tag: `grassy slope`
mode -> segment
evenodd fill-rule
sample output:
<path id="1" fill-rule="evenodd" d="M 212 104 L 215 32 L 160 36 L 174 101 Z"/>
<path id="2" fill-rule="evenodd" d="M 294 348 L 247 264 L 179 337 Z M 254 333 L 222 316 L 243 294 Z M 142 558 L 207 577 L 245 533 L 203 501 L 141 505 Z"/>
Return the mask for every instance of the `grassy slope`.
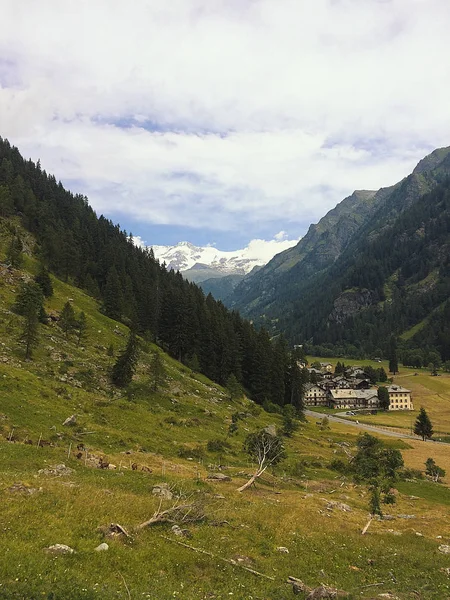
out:
<path id="1" fill-rule="evenodd" d="M 169 376 L 167 389 L 152 395 L 145 378 L 149 355 L 143 352 L 136 379 L 127 397 L 109 387 L 107 373 L 112 360 L 105 351 L 112 342 L 117 350 L 125 343 L 126 328 L 100 314 L 95 301 L 77 289 L 55 280 L 55 294 L 47 308 L 58 311 L 70 297 L 77 312 L 86 311 L 90 335 L 82 348 L 72 339 L 65 339 L 57 325 L 41 326 L 41 342 L 33 362 L 25 363 L 15 341 L 21 320 L 9 311 L 22 273 L 0 279 L 0 452 L 1 459 L 0 598 L 125 598 L 180 599 L 219 598 L 291 598 L 292 590 L 283 582 L 291 574 L 314 586 L 322 581 L 350 591 L 354 598 L 370 598 L 374 589 L 363 587 L 384 580 L 376 592 L 391 591 L 407 599 L 411 590 L 419 590 L 422 598 L 448 597 L 448 578 L 438 569 L 448 566 L 448 559 L 437 551 L 437 535 L 449 536 L 441 506 L 447 502 L 447 488 L 425 482 L 401 484 L 398 504 L 388 511 L 394 514 L 415 513 L 417 519 L 374 522 L 365 538 L 359 534 L 367 519 L 367 491 L 324 468 L 332 458 L 345 456 L 338 442 L 356 443 L 355 433 L 340 425 L 322 433 L 312 420 L 288 441 L 289 457 L 255 489 L 240 495 L 236 490 L 252 467 L 241 449 L 246 433 L 271 423 L 279 424 L 279 417 L 256 410 L 250 401 L 229 402 L 222 389 L 163 355 Z M 178 545 L 168 524 L 137 533 L 129 540 L 106 540 L 111 547 L 106 554 L 92 551 L 103 539 L 98 527 L 117 521 L 132 532 L 135 526 L 150 517 L 160 504 L 151 491 L 154 483 L 168 482 L 180 496 L 199 498 L 206 505 L 207 521 L 189 526 L 193 537 L 185 542 L 236 562 L 236 567 Z M 219 455 L 206 451 L 206 441 L 225 437 L 233 411 L 246 414 L 221 461 L 234 480 L 223 484 L 206 481 L 207 471 L 219 463 Z M 91 456 L 106 456 L 118 469 L 101 471 L 85 464 L 85 453 L 77 460 L 75 446 L 82 441 Z M 78 551 L 74 556 L 51 558 L 42 549 L 54 543 L 66 543 Z M 63 462 L 74 471 L 62 477 L 37 473 L 40 469 Z M 351 513 L 326 510 L 326 499 L 344 501 L 352 507 Z M 275 578 L 269 581 L 238 568 L 244 564 Z M 78 425 L 70 428 L 61 426 L 65 418 L 76 412 Z M 11 486 L 19 482 L 37 492 L 11 491 Z M 131 462 L 151 468 L 152 472 L 130 470 Z M 54 447 L 36 447 L 39 437 L 53 443 Z M 26 266 L 31 272 L 37 267 L 31 257 Z M 277 546 L 287 546 L 289 554 L 278 553 Z M 187 459 L 179 458 L 180 447 Z M 195 460 L 189 460 L 190 447 Z"/>

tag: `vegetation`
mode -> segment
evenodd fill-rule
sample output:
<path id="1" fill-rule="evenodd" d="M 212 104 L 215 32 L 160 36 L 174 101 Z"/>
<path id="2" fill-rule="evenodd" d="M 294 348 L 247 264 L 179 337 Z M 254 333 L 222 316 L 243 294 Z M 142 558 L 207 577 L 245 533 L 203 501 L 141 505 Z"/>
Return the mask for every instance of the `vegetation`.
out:
<path id="1" fill-rule="evenodd" d="M 431 439 L 433 432 L 434 434 L 432 424 L 425 409 L 421 407 L 419 414 L 417 417 L 414 427 L 414 434 L 421 436 L 423 441 L 427 439 Z"/>

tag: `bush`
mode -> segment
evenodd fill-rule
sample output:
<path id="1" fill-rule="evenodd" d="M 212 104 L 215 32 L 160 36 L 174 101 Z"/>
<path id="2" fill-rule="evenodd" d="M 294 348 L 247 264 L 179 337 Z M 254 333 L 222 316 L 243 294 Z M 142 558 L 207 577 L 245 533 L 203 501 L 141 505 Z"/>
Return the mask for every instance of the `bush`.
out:
<path id="1" fill-rule="evenodd" d="M 265 411 L 269 413 L 278 414 L 283 414 L 283 410 L 282 407 L 274 403 L 269 401 L 265 401 L 262 406 Z"/>
<path id="2" fill-rule="evenodd" d="M 215 439 L 207 442 L 207 451 L 212 452 L 224 452 L 231 447 L 229 443 L 224 440 L 219 439 Z"/>
<path id="3" fill-rule="evenodd" d="M 342 474 L 349 474 L 351 471 L 351 465 L 347 462 L 341 459 L 336 458 L 331 461 L 329 465 L 329 468 Z"/>

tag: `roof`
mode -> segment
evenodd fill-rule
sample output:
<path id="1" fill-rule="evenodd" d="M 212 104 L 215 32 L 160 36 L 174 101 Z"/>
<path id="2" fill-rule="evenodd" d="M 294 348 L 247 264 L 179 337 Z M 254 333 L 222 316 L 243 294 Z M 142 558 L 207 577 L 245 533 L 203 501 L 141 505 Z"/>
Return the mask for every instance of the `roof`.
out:
<path id="1" fill-rule="evenodd" d="M 349 398 L 354 399 L 369 399 L 373 397 L 377 397 L 377 390 L 373 388 L 366 390 L 361 390 L 349 388 L 338 389 L 330 390 L 333 399 L 340 400 Z"/>
<path id="2" fill-rule="evenodd" d="M 400 393 L 411 393 L 411 391 L 410 390 L 397 385 L 391 385 L 387 387 L 389 393 L 395 392 Z"/>

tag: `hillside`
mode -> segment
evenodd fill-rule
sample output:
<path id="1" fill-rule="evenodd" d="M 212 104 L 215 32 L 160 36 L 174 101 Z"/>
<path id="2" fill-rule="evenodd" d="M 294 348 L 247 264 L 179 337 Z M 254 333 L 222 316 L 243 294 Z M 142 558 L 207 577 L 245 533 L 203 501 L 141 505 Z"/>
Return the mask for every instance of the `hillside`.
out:
<path id="1" fill-rule="evenodd" d="M 287 459 L 265 474 L 254 488 L 240 494 L 237 490 L 255 468 L 242 448 L 247 435 L 264 427 L 283 425 L 279 414 L 269 414 L 247 398 L 232 399 L 225 390 L 163 352 L 159 347 L 141 338 L 139 360 L 132 384 L 122 389 L 110 385 L 110 369 L 127 340 L 128 327 L 102 314 L 100 302 L 74 286 L 51 275 L 54 294 L 45 301 L 45 310 L 53 319 L 39 326 L 39 343 L 30 362 L 23 359 L 24 350 L 19 341 L 23 318 L 11 310 L 21 284 L 35 276 L 40 267 L 36 257 L 37 246 L 34 237 L 19 229 L 25 248 L 22 269 L 2 268 L 0 282 L 0 431 L 2 515 L 0 573 L 0 597 L 9 599 L 50 598 L 54 600 L 145 597 L 163 600 L 179 596 L 187 600 L 222 598 L 292 598 L 293 587 L 285 582 L 293 575 L 311 589 L 322 584 L 348 591 L 348 598 L 374 598 L 373 589 L 407 600 L 411 589 L 418 590 L 424 600 L 446 596 L 448 557 L 437 549 L 450 542 L 443 514 L 448 503 L 448 488 L 422 479 L 397 482 L 397 504 L 383 509 L 393 520 L 375 521 L 364 539 L 360 533 L 368 518 L 368 485 L 358 484 L 328 467 L 333 459 L 347 460 L 348 452 L 355 453 L 356 433 L 338 424 L 322 430 L 314 421 L 302 424 L 292 437 L 284 437 Z M 64 334 L 60 318 L 68 301 L 77 315 L 83 310 L 87 321 L 87 334 L 79 345 L 75 331 Z M 422 442 L 389 440 L 389 448 L 401 448 L 408 466 L 423 469 Z M 164 382 L 156 392 L 152 383 L 152 355 L 159 352 L 166 374 Z M 190 507 L 175 514 L 173 521 L 138 529 L 140 524 L 179 505 Z M 437 462 L 446 465 L 449 459 L 447 446 L 429 449 Z M 67 544 L 76 553 L 62 556 L 44 550 L 55 544 Z M 4 262 L 8 236 L 1 234 L 0 262 Z M 94 551 L 103 542 L 109 549 Z M 230 479 L 207 479 L 209 474 Z M 71 425 L 62 424 L 74 414 Z M 230 434 L 233 421 L 238 427 Z"/>
<path id="2" fill-rule="evenodd" d="M 252 277 L 237 286 L 230 302 L 247 316 L 265 324 L 273 331 L 283 331 L 292 342 L 320 346 L 319 353 L 329 344 L 331 353 L 378 355 L 386 352 L 385 343 L 392 332 L 399 336 L 408 331 L 434 311 L 421 333 L 426 339 L 426 345 L 440 353 L 442 360 L 449 359 L 448 334 L 439 335 L 438 331 L 445 320 L 446 307 L 443 303 L 448 298 L 448 268 L 447 264 L 449 236 L 448 213 L 448 184 L 446 178 L 450 173 L 450 149 L 437 150 L 421 161 L 412 174 L 394 186 L 374 192 L 356 192 L 331 211 L 293 248 L 279 255 Z M 418 349 L 418 339 L 411 336 L 408 345 L 410 349 Z"/>

